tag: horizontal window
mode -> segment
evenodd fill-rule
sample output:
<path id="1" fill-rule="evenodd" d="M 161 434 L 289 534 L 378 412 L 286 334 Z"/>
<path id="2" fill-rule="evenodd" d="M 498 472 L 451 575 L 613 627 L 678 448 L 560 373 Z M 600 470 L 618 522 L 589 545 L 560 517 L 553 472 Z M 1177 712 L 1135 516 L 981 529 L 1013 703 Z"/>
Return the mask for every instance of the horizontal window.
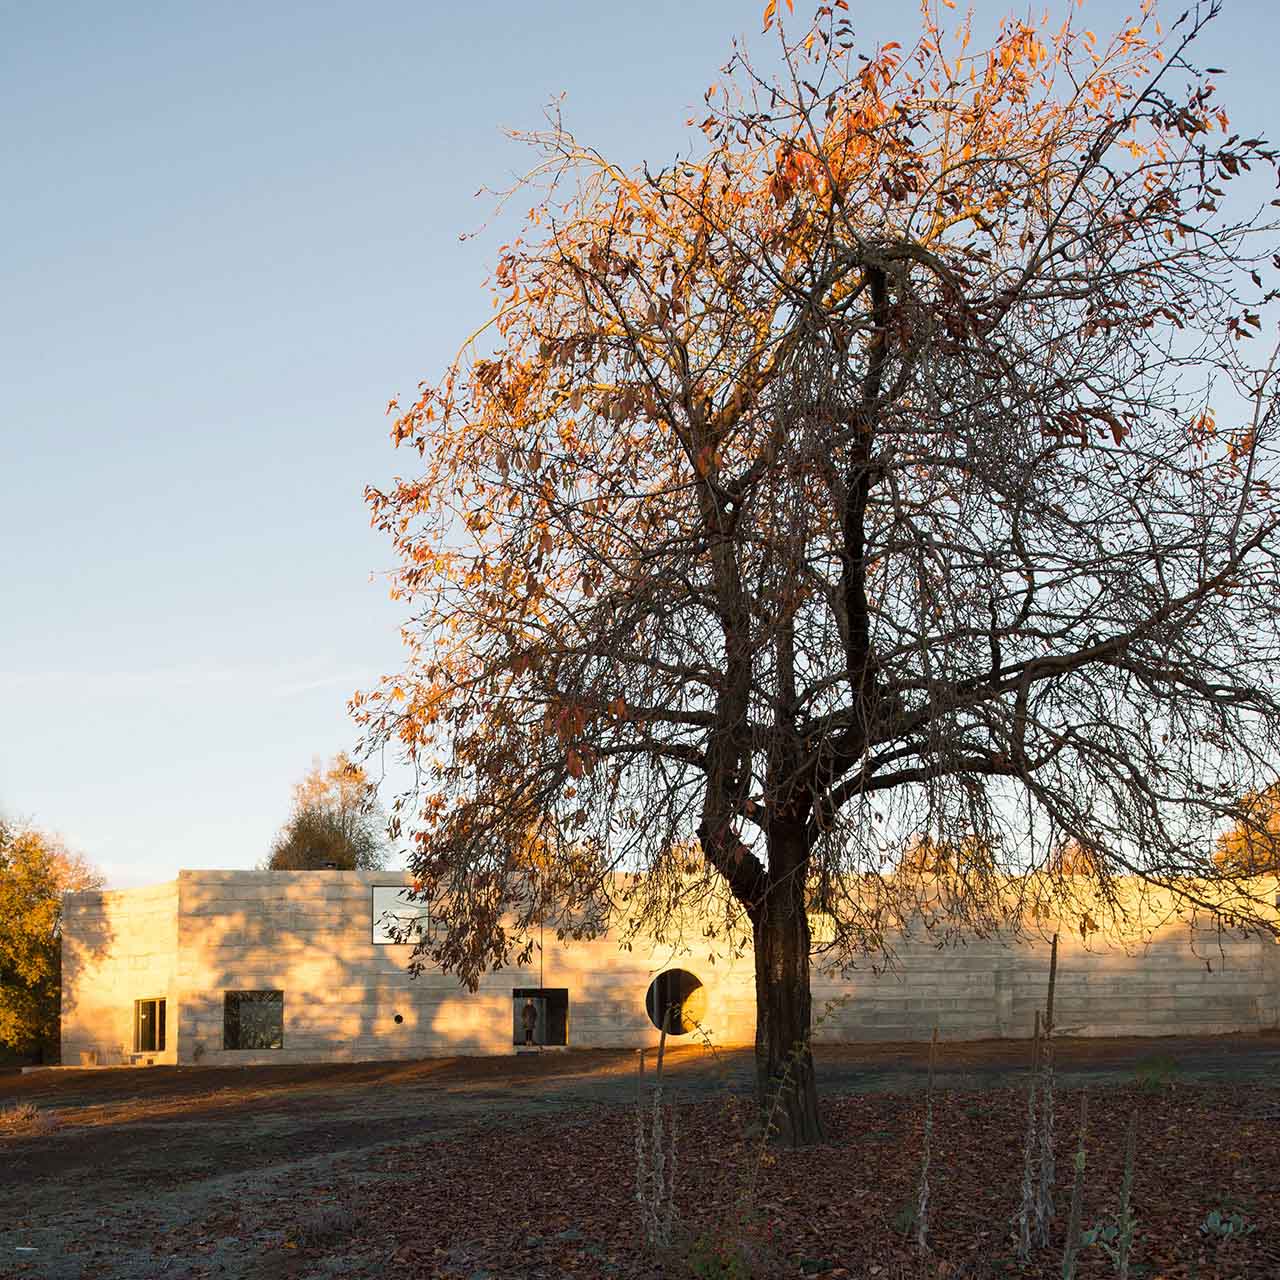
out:
<path id="1" fill-rule="evenodd" d="M 231 1050 L 277 1049 L 283 1048 L 283 992 L 278 990 L 257 990 L 253 991 L 229 991 L 225 993 L 224 1008 L 224 1048 Z"/>
<path id="2" fill-rule="evenodd" d="M 428 918 L 428 903 L 411 899 L 412 890 L 404 886 L 372 886 L 372 942 L 378 945 L 411 944 L 419 942 L 427 936 Z"/>

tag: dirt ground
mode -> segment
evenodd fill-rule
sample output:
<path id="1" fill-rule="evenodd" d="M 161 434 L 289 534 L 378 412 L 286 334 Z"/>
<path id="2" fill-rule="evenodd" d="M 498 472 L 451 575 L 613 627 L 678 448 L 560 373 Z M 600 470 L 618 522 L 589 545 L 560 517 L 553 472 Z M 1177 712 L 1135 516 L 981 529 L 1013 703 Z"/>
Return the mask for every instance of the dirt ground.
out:
<path id="1" fill-rule="evenodd" d="M 393 1251 L 392 1233 L 362 1232 L 357 1255 L 309 1261 L 304 1271 L 288 1252 L 287 1205 L 323 1202 L 326 1189 L 343 1185 L 374 1218 L 393 1201 L 397 1174 L 378 1155 L 393 1148 L 523 1123 L 528 1117 L 560 1117 L 566 1125 L 588 1123 L 595 1109 L 628 1106 L 635 1100 L 636 1052 L 583 1051 L 498 1058 L 424 1060 L 398 1063 L 244 1068 L 172 1067 L 0 1074 L 0 1111 L 30 1101 L 56 1122 L 42 1133 L 0 1134 L 0 1275 L 67 1280 L 216 1276 L 231 1280 L 376 1272 Z M 1280 1034 L 1193 1039 L 1061 1040 L 1056 1062 L 1061 1084 L 1131 1084 L 1141 1070 L 1192 1082 L 1280 1084 Z M 923 1045 L 822 1046 L 817 1054 L 821 1088 L 826 1096 L 916 1092 L 925 1084 L 928 1048 Z M 1030 1050 L 1025 1042 L 1001 1041 L 941 1046 L 937 1087 L 976 1092 L 1022 1080 Z M 680 1047 L 668 1058 L 671 1086 L 687 1099 L 750 1089 L 752 1065 L 749 1049 L 722 1052 Z"/>

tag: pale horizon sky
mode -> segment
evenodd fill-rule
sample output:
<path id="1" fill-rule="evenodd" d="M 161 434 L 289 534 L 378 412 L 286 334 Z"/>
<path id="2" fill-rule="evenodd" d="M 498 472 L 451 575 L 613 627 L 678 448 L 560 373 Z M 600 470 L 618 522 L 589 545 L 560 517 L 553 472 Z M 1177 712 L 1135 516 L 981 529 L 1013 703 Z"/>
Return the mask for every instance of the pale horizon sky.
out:
<path id="1" fill-rule="evenodd" d="M 252 867 L 288 815 L 292 787 L 314 760 L 355 746 L 346 698 L 397 666 L 402 615 L 377 576 L 392 565 L 390 545 L 370 530 L 362 490 L 414 465 L 390 447 L 386 402 L 440 372 L 465 334 L 490 312 L 482 282 L 504 236 L 501 223 L 464 242 L 490 211 L 478 188 L 503 186 L 528 158 L 502 129 L 539 127 L 545 105 L 563 92 L 566 123 L 585 141 L 627 164 L 665 165 L 688 139 L 684 124 L 725 61 L 735 32 L 759 50 L 760 0 L 620 5 L 497 3 L 484 12 L 437 4 L 91 5 L 0 5 L 0 139 L 5 179 L 0 211 L 0 490 L 5 604 L 0 639 L 0 813 L 59 833 L 119 887 L 170 879 L 179 868 Z M 1240 132 L 1280 137 L 1270 61 L 1277 19 L 1262 0 L 1227 0 L 1198 60 L 1227 69 L 1222 96 Z M 916 8 L 851 4 L 855 27 L 864 43 L 915 37 Z M 1137 7 L 1099 0 L 1082 11 L 1101 36 Z M 979 17 L 993 21 L 1008 5 L 980 4 Z M 1186 6 L 1162 6 L 1167 26 Z"/>

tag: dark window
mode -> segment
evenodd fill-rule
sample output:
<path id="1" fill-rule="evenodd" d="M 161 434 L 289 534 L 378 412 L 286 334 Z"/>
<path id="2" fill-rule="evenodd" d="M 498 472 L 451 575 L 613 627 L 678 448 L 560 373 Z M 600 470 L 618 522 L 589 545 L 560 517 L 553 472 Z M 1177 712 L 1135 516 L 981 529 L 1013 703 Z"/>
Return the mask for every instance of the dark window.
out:
<path id="1" fill-rule="evenodd" d="M 513 1044 L 520 1045 L 531 1043 L 537 1045 L 567 1045 L 568 988 L 529 988 L 513 990 Z M 527 1026 L 525 1010 L 532 1001 L 532 1027 Z"/>
<path id="2" fill-rule="evenodd" d="M 162 998 L 135 1000 L 135 1052 L 142 1053 L 164 1052 L 165 1047 L 166 1021 L 166 1001 Z"/>
<path id="3" fill-rule="evenodd" d="M 665 1025 L 669 1034 L 676 1035 L 688 1034 L 698 1027 L 705 1014 L 706 993 L 701 982 L 693 973 L 680 969 L 672 969 L 659 974 L 650 985 L 646 994 L 646 1011 L 654 1026 L 660 1029 Z"/>
<path id="4" fill-rule="evenodd" d="M 225 993 L 224 1016 L 224 1048 L 233 1050 L 278 1049 L 283 1048 L 283 992 L 276 990 L 230 991 Z"/>

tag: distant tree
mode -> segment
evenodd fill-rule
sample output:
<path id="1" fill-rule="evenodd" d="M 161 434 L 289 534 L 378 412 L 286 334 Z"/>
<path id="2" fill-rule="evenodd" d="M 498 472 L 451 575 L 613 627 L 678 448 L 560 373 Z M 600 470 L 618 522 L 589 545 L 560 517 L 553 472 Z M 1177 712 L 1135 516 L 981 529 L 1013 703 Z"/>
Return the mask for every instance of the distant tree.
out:
<path id="1" fill-rule="evenodd" d="M 61 894 L 67 892 L 102 888 L 103 876 L 49 834 L 0 820 L 0 1044 L 22 1053 L 36 1052 L 43 1062 L 57 1054 L 61 970 Z"/>
<path id="2" fill-rule="evenodd" d="M 1234 826 L 1219 839 L 1215 848 L 1214 861 L 1225 873 L 1245 875 L 1280 874 L 1280 783 L 1248 795 L 1242 800 L 1240 817 Z"/>
<path id="3" fill-rule="evenodd" d="M 291 818 L 276 839 L 264 867 L 270 870 L 300 870 L 332 868 L 342 870 L 378 870 L 387 864 L 386 822 L 364 770 L 341 752 L 326 766 L 317 762 L 294 790 L 294 806 Z"/>
<path id="4" fill-rule="evenodd" d="M 997 860 L 991 848 L 981 840 L 971 835 L 962 835 L 952 839 L 940 839 L 924 834 L 911 841 L 904 850 L 899 866 L 900 870 L 946 878 L 957 876 L 976 876 L 993 873 L 997 865 Z"/>
<path id="5" fill-rule="evenodd" d="M 1072 876 L 1096 876 L 1106 874 L 1106 862 L 1105 857 L 1087 847 L 1078 840 L 1070 839 L 1063 842 L 1054 850 L 1050 860 L 1050 869 L 1058 874 Z"/>

